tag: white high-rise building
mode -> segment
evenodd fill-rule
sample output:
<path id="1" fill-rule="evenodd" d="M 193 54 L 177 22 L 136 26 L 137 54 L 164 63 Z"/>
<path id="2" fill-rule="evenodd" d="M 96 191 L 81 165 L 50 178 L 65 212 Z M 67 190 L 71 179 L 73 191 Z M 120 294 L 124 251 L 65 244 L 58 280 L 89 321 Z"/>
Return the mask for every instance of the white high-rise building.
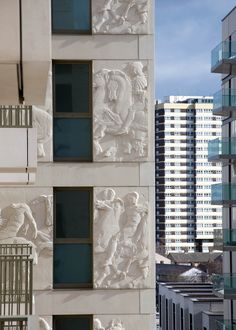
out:
<path id="1" fill-rule="evenodd" d="M 216 117 L 212 115 L 212 97 L 194 96 L 170 96 L 165 102 L 156 105 L 156 173 L 157 247 L 166 252 L 180 251 L 191 252 L 197 251 L 208 252 L 213 246 L 214 230 L 221 228 L 221 206 L 211 206 L 211 184 L 214 182 L 220 182 L 221 176 L 221 166 L 218 164 L 211 165 L 208 161 L 208 141 L 221 136 L 221 124 L 220 117 Z"/>
<path id="2" fill-rule="evenodd" d="M 1 0 L 0 7 L 0 208 L 0 329 L 57 330 L 155 330 L 155 194 L 154 109 L 154 0 L 121 1 L 111 0 Z"/>

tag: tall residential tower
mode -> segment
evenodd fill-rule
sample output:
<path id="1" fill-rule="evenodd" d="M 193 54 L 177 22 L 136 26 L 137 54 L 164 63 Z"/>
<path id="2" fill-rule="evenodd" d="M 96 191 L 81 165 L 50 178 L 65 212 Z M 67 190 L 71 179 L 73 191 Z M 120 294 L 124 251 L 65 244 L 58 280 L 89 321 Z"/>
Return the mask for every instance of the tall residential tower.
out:
<path id="1" fill-rule="evenodd" d="M 162 103 L 156 105 L 156 194 L 157 246 L 161 251 L 166 253 L 176 251 L 195 252 L 193 251 L 207 252 L 213 248 L 214 229 L 221 228 L 221 206 L 211 206 L 211 183 L 216 182 L 220 182 L 221 176 L 221 166 L 218 164 L 211 165 L 208 161 L 208 155 L 207 150 L 208 142 L 213 136 L 218 137 L 221 135 L 221 124 L 220 117 L 214 117 L 212 114 L 212 97 L 188 96 L 170 96 Z"/>

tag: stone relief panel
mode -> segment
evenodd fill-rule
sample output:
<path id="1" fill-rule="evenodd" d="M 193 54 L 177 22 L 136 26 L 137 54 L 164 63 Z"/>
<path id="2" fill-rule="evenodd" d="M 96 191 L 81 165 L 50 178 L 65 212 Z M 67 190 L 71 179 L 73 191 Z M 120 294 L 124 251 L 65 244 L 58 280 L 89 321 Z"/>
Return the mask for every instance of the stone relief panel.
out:
<path id="1" fill-rule="evenodd" d="M 148 154 L 148 70 L 146 62 L 131 62 L 95 61 L 94 67 L 95 71 L 93 81 L 93 105 L 94 115 L 93 117 L 94 161 L 112 162 L 115 161 L 146 161 Z"/>
<path id="2" fill-rule="evenodd" d="M 143 315 L 139 315 L 135 314 L 137 315 L 94 315 L 94 322 L 93 330 L 141 330 L 154 329 L 155 325 L 153 321 L 153 317 L 154 316 L 145 314 L 147 315 L 141 314 Z M 128 303 L 130 302 L 125 302 Z"/>
<path id="3" fill-rule="evenodd" d="M 3 193 L 1 188 L 0 193 L 0 244 L 30 244 L 33 249 L 34 277 L 34 289 L 42 289 L 46 287 L 51 287 L 52 283 L 52 275 L 49 269 L 52 269 L 52 256 L 53 252 L 52 233 L 53 224 L 52 219 L 53 204 L 52 195 L 50 189 L 47 189 L 43 194 L 41 189 L 30 189 L 31 194 L 25 193 L 25 189 L 18 189 L 14 188 L 14 192 L 9 188 L 5 188 L 5 197 L 1 200 Z"/>
<path id="4" fill-rule="evenodd" d="M 148 0 L 93 0 L 92 5 L 93 27 L 93 34 L 148 34 L 148 21 L 149 17 L 148 4 Z"/>
<path id="5" fill-rule="evenodd" d="M 33 106 L 33 127 L 37 128 L 37 144 L 38 162 L 43 162 L 52 161 L 52 73 L 50 72 L 48 79 L 48 83 L 46 96 L 46 100 L 44 105 L 37 106 Z"/>
<path id="6" fill-rule="evenodd" d="M 112 319 L 109 323 L 107 327 L 103 327 L 102 323 L 99 318 L 95 318 L 94 321 L 94 325 L 93 330 L 126 330 L 123 325 L 123 322 L 121 320 L 117 319 Z"/>
<path id="7" fill-rule="evenodd" d="M 150 286 L 150 271 L 149 248 L 148 211 L 148 191 L 144 188 L 138 188 L 133 191 L 126 188 L 106 188 L 102 189 L 95 189 L 94 204 L 94 288 L 144 288 Z"/>

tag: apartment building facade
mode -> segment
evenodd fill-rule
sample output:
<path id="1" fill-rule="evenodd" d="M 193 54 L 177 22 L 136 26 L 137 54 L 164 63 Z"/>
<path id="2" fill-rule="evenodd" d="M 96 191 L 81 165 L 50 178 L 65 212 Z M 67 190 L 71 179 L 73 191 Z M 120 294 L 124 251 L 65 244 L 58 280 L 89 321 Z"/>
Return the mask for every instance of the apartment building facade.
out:
<path id="1" fill-rule="evenodd" d="M 0 64 L 0 182 L 0 244 L 7 246 L 0 256 L 3 260 L 8 252 L 15 261 L 17 248 L 23 246 L 31 246 L 33 269 L 32 288 L 34 297 L 32 301 L 32 313 L 37 317 L 32 321 L 28 318 L 28 326 L 17 323 L 14 329 L 26 329 L 139 330 L 155 328 L 155 165 L 154 138 L 154 67 L 153 42 L 154 26 L 153 22 L 154 2 L 145 0 L 129 1 L 97 0 L 21 0 L 17 2 L 2 0 L 0 6 L 1 29 Z M 12 318 L 17 322 L 20 312 L 13 307 L 9 310 L 1 309 L 0 327 L 8 328 Z M 1 279 L 7 286 L 10 279 L 6 276 Z M 18 282 L 14 275 L 10 280 Z M 8 293 L 1 293 L 5 297 Z"/>
<path id="2" fill-rule="evenodd" d="M 211 206 L 211 183 L 221 181 L 221 168 L 220 164 L 212 164 L 208 162 L 208 141 L 221 135 L 221 118 L 212 116 L 212 97 L 188 96 L 170 96 L 162 103 L 156 105 L 156 189 L 157 247 L 167 253 L 175 251 L 192 252 L 196 251 L 203 252 L 207 252 L 213 248 L 214 230 L 221 228 L 221 206 Z"/>
<path id="3" fill-rule="evenodd" d="M 222 19 L 222 42 L 212 50 L 211 72 L 222 74 L 222 89 L 214 95 L 214 105 L 213 114 L 222 116 L 222 139 L 217 140 L 209 146 L 209 157 L 214 161 L 222 161 L 222 183 L 217 185 L 212 185 L 212 204 L 219 205 L 223 205 L 222 221 L 223 231 L 223 248 L 224 252 L 223 263 L 223 275 L 216 276 L 215 281 L 215 289 L 224 299 L 224 321 L 221 322 L 221 329 L 231 329 L 235 327 L 236 312 L 235 279 L 236 266 L 235 239 L 236 221 L 235 214 L 235 174 L 235 136 L 236 132 L 235 125 L 235 113 L 236 105 L 235 92 L 236 80 L 235 76 L 236 72 L 236 62 L 235 58 L 236 54 L 236 7 Z"/>

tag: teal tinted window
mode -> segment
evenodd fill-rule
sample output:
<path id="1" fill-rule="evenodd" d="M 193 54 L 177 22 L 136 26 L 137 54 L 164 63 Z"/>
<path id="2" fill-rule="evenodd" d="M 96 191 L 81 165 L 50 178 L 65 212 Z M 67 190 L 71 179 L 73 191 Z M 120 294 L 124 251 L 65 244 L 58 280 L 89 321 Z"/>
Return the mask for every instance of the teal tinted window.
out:
<path id="1" fill-rule="evenodd" d="M 92 66 L 91 62 L 63 62 L 57 61 L 53 63 L 53 104 L 54 110 L 53 131 L 54 161 L 92 161 L 92 101 L 91 97 L 92 93 L 92 77 L 91 79 Z"/>
<path id="2" fill-rule="evenodd" d="M 54 316 L 54 330 L 91 330 L 92 328 L 92 316 L 76 316 L 72 315 L 74 316 Z"/>
<path id="3" fill-rule="evenodd" d="M 91 229 L 91 204 L 92 192 L 89 190 L 66 190 L 56 190 L 55 193 L 56 215 L 56 239 L 65 238 L 76 238 L 91 239 L 90 227 Z"/>
<path id="4" fill-rule="evenodd" d="M 52 0 L 52 14 L 53 28 L 53 32 L 70 33 L 85 33 L 90 31 L 91 27 L 90 16 L 91 18 L 91 9 L 90 0 Z"/>
<path id="5" fill-rule="evenodd" d="M 91 286 L 92 280 L 92 248 L 91 244 L 54 244 L 54 287 L 81 287 L 85 286 L 86 287 Z"/>
<path id="6" fill-rule="evenodd" d="M 54 160 L 64 160 L 62 159 L 71 160 L 92 160 L 92 136 L 91 118 L 54 118 L 54 125 L 53 129 L 54 135 Z"/>
<path id="7" fill-rule="evenodd" d="M 92 262 L 92 244 L 93 240 L 92 233 L 93 205 L 92 201 L 93 197 L 93 192 L 92 188 L 86 187 L 81 188 L 77 187 L 69 188 L 63 187 L 54 188 L 54 244 L 53 267 L 53 280 L 55 288 L 69 288 L 92 287 L 92 271 L 93 267 Z"/>
<path id="8" fill-rule="evenodd" d="M 90 63 L 71 63 L 62 64 L 64 63 L 59 63 L 54 65 L 54 108 L 55 112 L 60 113 L 89 113 L 90 109 L 90 89 L 91 85 L 90 76 Z"/>

